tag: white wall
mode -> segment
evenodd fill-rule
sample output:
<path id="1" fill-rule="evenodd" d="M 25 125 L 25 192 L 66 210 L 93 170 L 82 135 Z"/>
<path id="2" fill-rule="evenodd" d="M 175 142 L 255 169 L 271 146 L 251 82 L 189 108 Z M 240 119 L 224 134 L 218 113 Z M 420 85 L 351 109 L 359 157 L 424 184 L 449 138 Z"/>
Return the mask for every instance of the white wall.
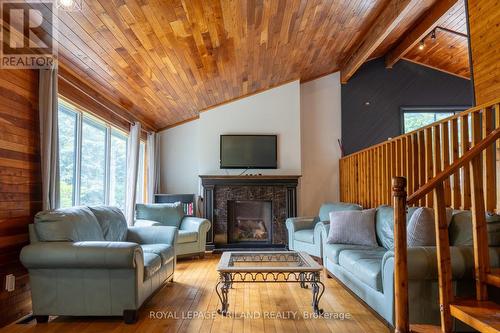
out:
<path id="1" fill-rule="evenodd" d="M 220 152 L 220 134 L 278 134 L 278 169 L 251 170 L 247 172 L 254 174 L 301 174 L 300 133 L 300 88 L 299 81 L 295 81 L 218 107 L 202 113 L 199 120 L 200 140 L 200 174 L 239 174 L 243 170 L 219 169 Z"/>
<path id="2" fill-rule="evenodd" d="M 161 188 L 163 193 L 199 193 L 199 174 L 239 174 L 243 170 L 219 170 L 219 134 L 278 134 L 278 156 L 279 170 L 250 170 L 249 173 L 276 174 L 301 174 L 299 193 L 299 215 L 316 215 L 321 204 L 326 201 L 339 201 L 339 174 L 338 163 L 340 152 L 337 141 L 341 136 L 341 93 L 339 73 L 335 73 L 301 85 L 296 81 L 215 108 L 201 114 L 199 119 L 161 132 Z"/>
<path id="3" fill-rule="evenodd" d="M 290 83 L 217 107 L 201 114 L 199 119 L 166 130 L 161 133 L 161 191 L 165 193 L 199 193 L 199 175 L 208 174 L 240 174 L 243 170 L 237 169 L 219 169 L 220 134 L 276 134 L 278 138 L 278 169 L 251 170 L 247 173 L 278 174 L 301 174 L 300 131 L 300 85 L 298 80 Z"/>
<path id="4" fill-rule="evenodd" d="M 341 90 L 339 72 L 302 84 L 300 88 L 301 120 L 301 133 L 302 171 L 301 185 L 299 195 L 301 215 L 310 216 L 316 215 L 321 204 L 326 201 L 339 201 L 339 169 L 338 162 L 341 155 L 338 141 L 341 137 Z"/>
<path id="5" fill-rule="evenodd" d="M 182 125 L 160 132 L 160 185 L 162 193 L 174 193 L 178 194 L 189 193 L 198 193 L 199 144 L 199 121 L 192 121 Z"/>

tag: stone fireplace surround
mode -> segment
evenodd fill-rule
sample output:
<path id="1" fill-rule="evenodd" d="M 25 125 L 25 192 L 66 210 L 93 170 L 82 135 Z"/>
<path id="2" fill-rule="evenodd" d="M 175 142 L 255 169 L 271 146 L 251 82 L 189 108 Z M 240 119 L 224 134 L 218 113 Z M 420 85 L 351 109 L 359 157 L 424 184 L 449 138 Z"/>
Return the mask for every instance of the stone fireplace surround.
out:
<path id="1" fill-rule="evenodd" d="M 285 247 L 287 242 L 287 234 L 285 224 L 286 218 L 297 216 L 297 188 L 299 176 L 281 176 L 277 175 L 253 176 L 201 175 L 203 190 L 204 217 L 212 221 L 212 227 L 207 236 L 207 249 L 218 249 L 252 247 Z M 255 200 L 270 201 L 272 205 L 272 230 L 271 243 L 248 243 L 250 244 L 228 242 L 228 201 L 240 201 Z"/>

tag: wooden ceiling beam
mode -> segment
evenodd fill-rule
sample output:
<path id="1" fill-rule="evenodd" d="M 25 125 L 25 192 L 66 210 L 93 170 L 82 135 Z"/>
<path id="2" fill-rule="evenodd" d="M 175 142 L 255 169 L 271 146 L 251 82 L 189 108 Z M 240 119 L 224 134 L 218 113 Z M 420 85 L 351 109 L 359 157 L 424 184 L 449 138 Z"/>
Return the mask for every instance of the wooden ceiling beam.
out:
<path id="1" fill-rule="evenodd" d="M 409 31 L 403 39 L 391 50 L 387 54 L 385 58 L 386 67 L 390 68 L 408 53 L 415 45 L 429 34 L 438 24 L 439 19 L 449 11 L 457 2 L 457 0 L 439 0 L 423 15 L 423 18 L 417 26 Z"/>
<path id="2" fill-rule="evenodd" d="M 359 46 L 348 58 L 341 70 L 341 82 L 345 83 L 351 78 L 364 62 L 368 60 L 369 58 L 377 48 L 405 17 L 413 6 L 419 3 L 420 0 L 391 0 L 382 11 L 371 29 L 364 37 Z"/>

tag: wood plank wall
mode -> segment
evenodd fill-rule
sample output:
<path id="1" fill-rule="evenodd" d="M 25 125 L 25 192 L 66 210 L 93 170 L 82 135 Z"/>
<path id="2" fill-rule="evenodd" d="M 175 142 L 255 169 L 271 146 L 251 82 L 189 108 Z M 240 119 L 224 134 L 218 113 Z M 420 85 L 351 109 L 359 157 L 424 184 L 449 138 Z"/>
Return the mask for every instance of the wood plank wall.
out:
<path id="1" fill-rule="evenodd" d="M 38 107 L 38 75 L 36 70 L 8 70 L 2 69 L 0 73 L 0 274 L 1 278 L 0 299 L 1 308 L 0 315 L 0 327 L 27 314 L 31 311 L 30 293 L 27 273 L 20 263 L 19 258 L 20 249 L 28 242 L 28 230 L 27 225 L 32 222 L 34 214 L 41 209 L 41 178 L 40 169 Z M 14 274 L 16 278 L 16 289 L 12 292 L 5 291 L 5 278 L 6 274 Z"/>
<path id="2" fill-rule="evenodd" d="M 340 160 L 340 189 L 341 201 L 358 203 L 366 208 L 374 208 L 380 205 L 391 205 L 391 178 L 397 176 L 407 177 L 407 191 L 409 196 L 447 166 L 451 164 L 461 156 L 474 145 L 472 138 L 483 138 L 495 129 L 500 127 L 500 98 L 490 103 L 476 107 L 413 132 L 395 138 L 347 156 Z M 457 209 L 471 209 L 470 168 L 462 168 L 459 173 L 444 183 L 445 201 L 447 206 Z M 499 161 L 500 146 L 493 145 L 490 149 L 485 150 L 482 160 L 485 177 L 484 185 L 486 209 L 491 212 L 500 210 L 500 202 L 497 197 L 497 170 L 496 165 Z M 434 207 L 433 198 L 432 192 L 419 202 L 420 206 Z"/>
<path id="3" fill-rule="evenodd" d="M 498 0 L 468 0 L 468 4 L 469 20 L 474 82 L 476 99 L 476 104 L 482 104 L 494 100 L 500 96 L 500 12 L 499 8 L 500 4 Z"/>

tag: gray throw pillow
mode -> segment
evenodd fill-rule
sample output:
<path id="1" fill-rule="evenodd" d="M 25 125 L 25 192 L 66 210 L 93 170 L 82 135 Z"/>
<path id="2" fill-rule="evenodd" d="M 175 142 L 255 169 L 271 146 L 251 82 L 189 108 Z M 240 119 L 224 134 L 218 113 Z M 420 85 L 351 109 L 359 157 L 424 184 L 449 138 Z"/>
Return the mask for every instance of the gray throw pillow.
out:
<path id="1" fill-rule="evenodd" d="M 432 208 L 422 207 L 418 207 L 409 220 L 407 227 L 407 247 L 432 246 L 436 246 L 435 226 L 434 211 Z M 446 208 L 446 220 L 448 226 L 451 222 L 453 211 L 451 208 Z"/>
<path id="2" fill-rule="evenodd" d="M 329 244 L 347 244 L 373 246 L 378 246 L 376 239 L 375 228 L 375 217 L 376 209 L 366 209 L 368 210 L 354 211 L 338 211 L 330 213 L 330 227 L 327 242 Z"/>

